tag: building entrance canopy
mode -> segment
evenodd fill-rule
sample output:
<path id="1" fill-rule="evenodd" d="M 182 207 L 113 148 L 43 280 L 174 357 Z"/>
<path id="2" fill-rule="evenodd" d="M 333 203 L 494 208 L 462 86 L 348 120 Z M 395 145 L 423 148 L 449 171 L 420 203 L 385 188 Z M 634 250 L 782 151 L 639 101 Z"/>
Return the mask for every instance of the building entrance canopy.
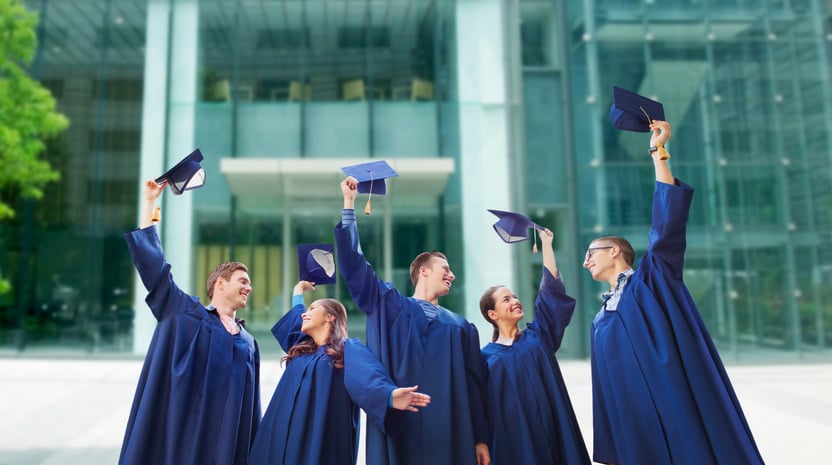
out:
<path id="1" fill-rule="evenodd" d="M 238 207 L 249 214 L 261 214 L 266 215 L 278 212 L 285 208 L 323 209 L 330 213 L 341 204 L 336 200 L 342 196 L 338 184 L 346 177 L 340 168 L 369 161 L 361 158 L 316 158 L 312 159 L 244 158 L 223 158 L 220 163 L 220 170 L 225 177 L 232 194 L 238 198 Z M 390 158 L 384 159 L 399 173 L 398 177 L 389 180 L 385 202 L 402 209 L 432 207 L 436 205 L 437 200 L 444 192 L 450 176 L 455 170 L 454 160 L 450 158 Z M 363 193 L 358 201 L 366 197 Z M 373 200 L 382 200 L 375 196 Z"/>

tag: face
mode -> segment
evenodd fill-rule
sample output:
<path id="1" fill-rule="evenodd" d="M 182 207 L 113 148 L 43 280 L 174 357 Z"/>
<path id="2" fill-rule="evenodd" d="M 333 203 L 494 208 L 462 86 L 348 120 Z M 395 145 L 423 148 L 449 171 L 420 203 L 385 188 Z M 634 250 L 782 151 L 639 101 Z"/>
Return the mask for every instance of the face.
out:
<path id="1" fill-rule="evenodd" d="M 430 261 L 429 266 L 422 267 L 427 276 L 422 279 L 427 279 L 429 283 L 429 288 L 436 290 L 437 295 L 443 296 L 448 294 L 454 280 L 455 280 L 455 276 L 451 270 L 447 261 L 441 258 L 435 257 Z"/>
<path id="2" fill-rule="evenodd" d="M 248 297 L 252 290 L 251 282 L 248 273 L 242 270 L 235 270 L 228 281 L 224 281 L 222 277 L 217 280 L 221 281 L 223 297 L 231 301 L 235 310 L 245 307 L 247 302 Z"/>
<path id="3" fill-rule="evenodd" d="M 331 333 L 332 329 L 331 323 L 336 319 L 330 314 L 326 310 L 320 303 L 319 301 L 314 301 L 302 316 L 302 322 L 301 331 L 307 335 L 311 335 L 316 332 L 322 330 L 326 330 Z"/>
<path id="4" fill-rule="evenodd" d="M 504 320 L 516 324 L 523 318 L 524 314 L 523 306 L 515 294 L 509 288 L 501 287 L 496 290 L 492 296 L 494 303 L 494 309 L 489 311 L 489 315 L 492 320 L 497 321 Z"/>
<path id="5" fill-rule="evenodd" d="M 595 281 L 607 281 L 606 276 L 611 270 L 614 271 L 614 261 L 610 254 L 617 250 L 616 246 L 599 241 L 595 241 L 591 243 L 586 252 L 583 267 L 589 271 Z"/>

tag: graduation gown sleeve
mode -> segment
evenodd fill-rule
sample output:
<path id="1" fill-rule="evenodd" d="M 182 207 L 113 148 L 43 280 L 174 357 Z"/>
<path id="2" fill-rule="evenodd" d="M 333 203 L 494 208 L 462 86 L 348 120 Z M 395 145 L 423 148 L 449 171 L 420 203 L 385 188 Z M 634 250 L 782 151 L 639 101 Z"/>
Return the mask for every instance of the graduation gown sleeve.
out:
<path id="1" fill-rule="evenodd" d="M 397 415 L 415 414 L 419 413 L 399 411 L 388 406 L 392 391 L 398 388 L 393 382 L 386 370 L 374 354 L 363 344 L 357 339 L 348 339 L 345 345 L 345 384 L 348 392 L 355 403 L 366 412 L 368 419 L 378 428 L 386 434 L 395 434 L 400 431 L 403 422 L 394 420 Z"/>

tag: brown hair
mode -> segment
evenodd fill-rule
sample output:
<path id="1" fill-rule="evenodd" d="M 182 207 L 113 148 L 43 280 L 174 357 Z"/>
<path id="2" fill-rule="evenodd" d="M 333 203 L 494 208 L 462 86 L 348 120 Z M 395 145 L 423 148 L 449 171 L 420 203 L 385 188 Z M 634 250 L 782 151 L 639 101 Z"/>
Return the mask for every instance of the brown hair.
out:
<path id="1" fill-rule="evenodd" d="M 627 265 L 632 266 L 634 262 L 635 255 L 633 247 L 627 240 L 620 236 L 604 236 L 597 238 L 591 242 L 604 241 L 610 243 L 615 246 L 619 247 L 620 252 Z"/>
<path id="2" fill-rule="evenodd" d="M 325 298 L 314 302 L 324 309 L 327 314 L 333 316 L 332 327 L 330 334 L 325 343 L 326 348 L 326 352 L 333 360 L 333 366 L 336 368 L 344 368 L 344 344 L 348 336 L 346 321 L 346 310 L 342 303 L 335 299 Z M 307 337 L 290 348 L 286 356 L 282 358 L 282 362 L 289 362 L 294 358 L 299 356 L 316 352 L 319 347 L 311 337 Z"/>
<path id="3" fill-rule="evenodd" d="M 410 276 L 413 285 L 416 287 L 419 275 L 420 268 L 427 265 L 433 258 L 439 258 L 447 261 L 447 258 L 442 252 L 435 251 L 419 253 L 410 265 Z"/>
<path id="4" fill-rule="evenodd" d="M 218 278 L 222 278 L 226 281 L 230 280 L 232 274 L 237 270 L 241 270 L 247 273 L 248 269 L 244 264 L 234 261 L 230 261 L 217 265 L 211 272 L 208 277 L 206 284 L 208 297 L 213 299 L 214 286 Z"/>

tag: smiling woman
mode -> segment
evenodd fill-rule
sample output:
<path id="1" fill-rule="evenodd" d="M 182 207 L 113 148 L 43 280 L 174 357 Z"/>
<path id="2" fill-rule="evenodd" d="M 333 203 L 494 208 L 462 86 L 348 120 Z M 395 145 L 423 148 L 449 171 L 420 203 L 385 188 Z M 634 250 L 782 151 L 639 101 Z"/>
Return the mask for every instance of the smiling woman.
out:
<path id="1" fill-rule="evenodd" d="M 490 416 L 489 445 L 494 463 L 538 464 L 549 463 L 590 464 L 589 458 L 555 354 L 560 346 L 564 331 L 574 313 L 575 301 L 566 292 L 558 270 L 552 245 L 553 233 L 548 229 L 540 227 L 544 268 L 538 296 L 535 302 L 535 319 L 521 331 L 518 325 L 524 314 L 523 306 L 512 290 L 504 286 L 492 286 L 481 296 L 480 307 L 483 316 L 494 328 L 493 340 L 481 350 L 488 367 L 487 410 Z"/>
<path id="2" fill-rule="evenodd" d="M 307 309 L 304 305 L 303 293 L 314 290 L 316 285 L 308 281 L 301 281 L 294 287 L 292 308 L 275 324 L 272 331 L 287 355 L 283 359 L 286 367 L 267 409 L 253 444 L 248 464 L 253 465 L 280 463 L 286 465 L 353 464 L 357 461 L 358 422 L 359 406 L 370 409 L 380 407 L 386 411 L 388 407 L 415 412 L 429 403 L 429 396 L 415 392 L 416 387 L 397 388 L 374 355 L 357 340 L 348 340 L 345 308 L 338 300 L 325 298 L 314 301 Z M 361 386 L 362 395 L 368 392 L 381 392 L 388 403 L 384 406 L 366 406 L 361 399 L 354 399 L 347 390 L 346 383 L 353 383 Z"/>

